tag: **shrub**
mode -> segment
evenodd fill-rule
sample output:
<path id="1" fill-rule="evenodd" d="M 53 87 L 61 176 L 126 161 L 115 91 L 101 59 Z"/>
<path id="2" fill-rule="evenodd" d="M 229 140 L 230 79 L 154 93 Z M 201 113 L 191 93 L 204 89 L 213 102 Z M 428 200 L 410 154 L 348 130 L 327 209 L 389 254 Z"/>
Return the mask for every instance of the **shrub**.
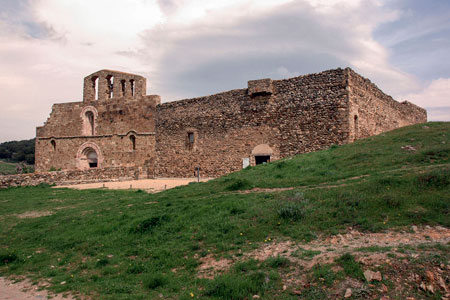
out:
<path id="1" fill-rule="evenodd" d="M 246 274 L 245 276 L 233 274 L 229 274 L 218 276 L 214 280 L 209 282 L 205 290 L 205 295 L 219 298 L 225 300 L 239 300 L 248 299 L 251 295 L 258 294 L 263 294 L 265 289 L 266 275 L 261 272 L 257 272 L 250 274 Z"/>
<path id="2" fill-rule="evenodd" d="M 318 264 L 312 268 L 313 272 L 313 276 L 314 278 L 317 282 L 322 282 L 328 286 L 331 286 L 333 283 L 337 278 L 336 274 L 335 274 L 331 268 L 331 265 L 327 264 L 324 265 Z"/>
<path id="3" fill-rule="evenodd" d="M 130 228 L 130 232 L 133 233 L 146 233 L 151 231 L 162 224 L 162 223 L 168 219 L 167 216 L 156 216 L 141 221 L 139 222 L 135 225 Z"/>
<path id="4" fill-rule="evenodd" d="M 244 179 L 234 179 L 231 184 L 229 184 L 226 188 L 227 190 L 232 191 L 247 189 L 251 187 L 251 185 L 249 181 Z"/>
<path id="5" fill-rule="evenodd" d="M 282 204 L 280 208 L 278 210 L 278 216 L 283 219 L 296 221 L 302 219 L 304 215 L 303 211 L 303 207 L 300 203 L 292 202 L 288 202 L 283 204 Z"/>
<path id="6" fill-rule="evenodd" d="M 337 263 L 344 269 L 344 273 L 348 276 L 358 279 L 364 279 L 363 270 L 362 272 L 361 266 L 357 263 L 352 255 L 348 253 L 346 253 L 336 260 Z"/>
<path id="7" fill-rule="evenodd" d="M 7 252 L 5 253 L 0 252 L 0 265 L 5 265 L 13 262 L 18 260 L 18 258 L 16 254 Z"/>
<path id="8" fill-rule="evenodd" d="M 419 186 L 430 188 L 435 188 L 439 189 L 448 187 L 450 184 L 450 169 L 445 169 L 443 170 L 438 170 L 417 176 L 417 182 Z"/>
<path id="9" fill-rule="evenodd" d="M 289 265 L 290 263 L 289 259 L 288 259 L 284 257 L 276 256 L 278 257 L 269 257 L 269 258 L 265 260 L 265 264 L 270 267 L 273 268 L 285 267 Z"/>
<path id="10" fill-rule="evenodd" d="M 157 273 L 156 274 L 152 274 L 147 277 L 144 281 L 145 288 L 146 287 L 150 289 L 156 289 L 156 288 L 164 286 L 167 282 L 167 277 L 164 276 L 164 275 Z"/>

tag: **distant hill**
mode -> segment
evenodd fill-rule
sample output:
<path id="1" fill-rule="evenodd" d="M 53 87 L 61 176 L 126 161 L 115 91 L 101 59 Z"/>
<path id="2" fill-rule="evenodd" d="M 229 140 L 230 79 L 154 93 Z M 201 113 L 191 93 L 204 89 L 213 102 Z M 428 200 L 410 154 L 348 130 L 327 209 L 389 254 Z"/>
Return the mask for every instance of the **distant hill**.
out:
<path id="1" fill-rule="evenodd" d="M 0 160 L 4 160 L 10 162 L 21 163 L 25 163 L 30 165 L 34 165 L 35 145 L 35 139 L 31 139 L 29 140 L 13 141 L 5 142 L 0 144 Z"/>

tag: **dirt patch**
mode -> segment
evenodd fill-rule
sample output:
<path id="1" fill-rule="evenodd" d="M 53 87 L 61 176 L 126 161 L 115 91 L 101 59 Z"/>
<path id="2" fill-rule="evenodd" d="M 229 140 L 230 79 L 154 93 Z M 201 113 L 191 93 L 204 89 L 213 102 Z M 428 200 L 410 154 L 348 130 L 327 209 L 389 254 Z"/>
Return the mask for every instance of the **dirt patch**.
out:
<path id="1" fill-rule="evenodd" d="M 144 190 L 151 193 L 155 193 L 159 192 L 179 186 L 186 185 L 192 182 L 197 182 L 197 178 L 181 178 L 165 179 L 161 178 L 159 179 L 149 179 L 126 181 L 118 181 L 95 183 L 84 184 L 70 185 L 63 185 L 53 187 L 55 188 L 62 188 L 85 189 L 96 189 L 100 188 L 115 189 L 125 189 Z M 200 181 L 205 182 L 212 178 L 205 178 Z"/>
<path id="2" fill-rule="evenodd" d="M 65 300 L 76 300 L 72 296 L 67 294 L 61 295 L 54 295 L 45 290 L 40 290 L 43 286 L 33 285 L 29 280 L 25 280 L 18 282 L 14 282 L 5 278 L 0 277 L 0 300 L 33 300 L 42 299 Z"/>
<path id="3" fill-rule="evenodd" d="M 260 261 L 264 261 L 270 257 L 282 256 L 287 258 L 291 261 L 305 270 L 311 269 L 314 265 L 319 264 L 331 263 L 338 257 L 346 253 L 352 252 L 354 253 L 363 252 L 370 247 L 378 247 L 380 250 L 393 248 L 394 253 L 397 247 L 410 245 L 415 246 L 427 244 L 445 244 L 450 243 L 450 229 L 438 226 L 434 227 L 427 226 L 419 228 L 415 226 L 396 231 L 388 231 L 380 233 L 363 233 L 349 228 L 347 233 L 333 236 L 323 237 L 308 243 L 302 244 L 289 241 L 278 241 L 266 242 L 258 248 L 250 252 L 240 256 L 234 256 L 230 259 L 225 259 L 217 260 L 209 255 L 204 258 L 200 259 L 199 276 L 205 278 L 213 278 L 216 274 L 224 272 L 237 262 L 249 259 L 255 259 Z M 364 264 L 370 264 L 381 261 L 387 261 L 387 256 L 383 253 L 368 253 L 358 256 L 358 261 Z M 297 282 L 302 279 L 295 273 L 290 283 Z M 399 253 L 395 254 L 399 257 L 405 256 L 405 254 Z"/>
<path id="4" fill-rule="evenodd" d="M 30 212 L 25 212 L 21 214 L 15 216 L 21 219 L 28 218 L 35 218 L 52 215 L 54 213 L 50 211 L 28 211 Z"/>

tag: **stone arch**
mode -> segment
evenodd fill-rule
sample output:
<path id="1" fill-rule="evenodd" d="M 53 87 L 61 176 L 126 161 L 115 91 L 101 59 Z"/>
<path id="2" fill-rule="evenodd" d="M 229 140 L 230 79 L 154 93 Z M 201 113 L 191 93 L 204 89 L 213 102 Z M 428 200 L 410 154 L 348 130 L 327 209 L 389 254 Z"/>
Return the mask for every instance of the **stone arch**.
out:
<path id="1" fill-rule="evenodd" d="M 82 119 L 82 135 L 90 136 L 95 135 L 96 122 L 98 115 L 97 109 L 93 106 L 85 106 L 82 110 L 80 115 Z"/>
<path id="2" fill-rule="evenodd" d="M 80 146 L 77 152 L 77 168 L 81 170 L 85 170 L 93 168 L 101 168 L 103 161 L 103 156 L 101 151 L 99 147 L 94 143 L 90 142 L 86 142 Z"/>
<path id="3" fill-rule="evenodd" d="M 254 160 L 255 165 L 271 162 L 270 161 L 273 155 L 273 151 L 271 147 L 269 145 L 265 144 L 262 144 L 255 146 L 251 153 Z"/>

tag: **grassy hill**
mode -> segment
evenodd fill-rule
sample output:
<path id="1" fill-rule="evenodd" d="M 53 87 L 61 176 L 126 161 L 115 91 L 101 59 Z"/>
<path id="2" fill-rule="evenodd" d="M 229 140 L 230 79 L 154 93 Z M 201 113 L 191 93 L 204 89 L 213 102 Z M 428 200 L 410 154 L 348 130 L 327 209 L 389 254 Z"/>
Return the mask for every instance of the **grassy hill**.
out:
<path id="1" fill-rule="evenodd" d="M 402 244 L 391 240 L 395 247 L 389 245 L 353 248 L 344 243 L 336 244 L 335 239 L 354 241 L 357 234 L 369 242 L 389 233 L 410 234 L 438 226 L 442 232 L 450 226 L 450 123 L 428 123 L 400 129 L 353 143 L 249 168 L 205 183 L 195 183 L 156 194 L 134 191 L 52 189 L 46 186 L 0 189 L 0 275 L 25 275 L 36 280 L 47 280 L 52 291 L 79 293 L 97 299 L 248 299 L 323 299 L 343 298 L 342 290 L 351 285 L 353 293 L 350 299 L 379 299 L 382 293 L 402 300 L 411 295 L 419 299 L 438 299 L 445 293 L 437 288 L 432 291 L 416 288 L 398 290 L 396 279 L 411 273 L 426 278 L 428 268 L 444 270 L 444 282 L 449 279 L 449 244 Z M 383 281 L 371 284 L 361 274 L 369 267 L 383 272 Z M 372 265 L 365 258 L 376 253 L 382 262 Z M 436 237 L 423 233 L 424 242 Z M 331 256 L 315 262 L 324 253 Z"/>

